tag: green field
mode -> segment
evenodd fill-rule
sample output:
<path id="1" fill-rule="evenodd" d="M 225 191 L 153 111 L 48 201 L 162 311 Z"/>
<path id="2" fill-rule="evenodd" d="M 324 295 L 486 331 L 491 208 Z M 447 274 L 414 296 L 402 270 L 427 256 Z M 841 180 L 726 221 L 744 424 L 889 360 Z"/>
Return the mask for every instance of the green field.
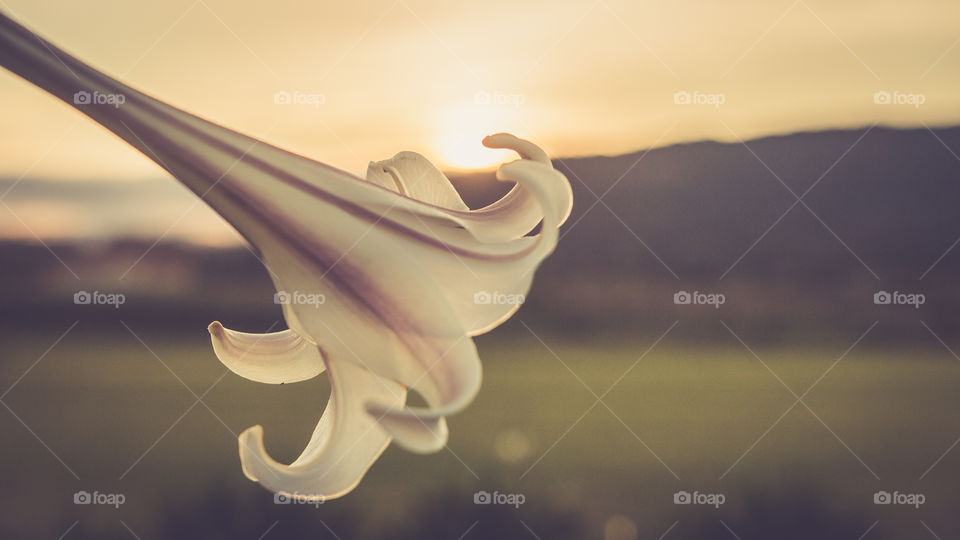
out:
<path id="1" fill-rule="evenodd" d="M 668 340 L 641 357 L 654 341 L 624 342 L 546 340 L 549 349 L 531 334 L 479 340 L 485 371 L 484 389 L 470 409 L 450 420 L 450 449 L 424 457 L 390 447 L 354 493 L 318 507 L 274 504 L 272 495 L 241 476 L 235 435 L 250 425 L 263 424 L 269 450 L 280 459 L 293 459 L 307 439 L 327 399 L 326 379 L 282 386 L 260 385 L 225 372 L 214 356 L 204 333 L 174 338 L 135 329 L 149 349 L 128 333 L 94 334 L 77 329 L 41 358 L 60 332 L 4 337 L 3 388 L 16 384 L 2 399 L 10 410 L 0 410 L 4 485 L 0 527 L 2 538 L 70 538 L 164 538 L 189 532 L 207 538 L 385 537 L 398 538 L 604 538 L 633 538 L 699 538 L 859 538 L 897 538 L 952 537 L 960 532 L 955 514 L 960 448 L 941 457 L 960 436 L 960 363 L 945 350 L 856 348 L 837 362 L 848 344 L 813 349 L 757 348 L 755 357 L 743 347 L 683 347 Z M 73 493 L 79 490 L 125 494 L 122 507 L 73 505 Z M 873 493 L 880 490 L 924 494 L 922 507 L 873 505 Z M 472 504 L 477 490 L 525 495 L 521 508 Z M 722 507 L 673 505 L 674 492 L 723 493 Z"/>

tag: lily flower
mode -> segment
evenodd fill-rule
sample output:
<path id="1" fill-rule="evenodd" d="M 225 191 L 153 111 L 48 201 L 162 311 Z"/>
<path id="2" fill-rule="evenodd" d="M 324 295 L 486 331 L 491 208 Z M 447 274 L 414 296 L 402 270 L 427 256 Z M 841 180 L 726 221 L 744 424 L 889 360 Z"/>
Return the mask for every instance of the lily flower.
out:
<path id="1" fill-rule="evenodd" d="M 472 337 L 490 331 L 514 314 L 530 287 L 534 270 L 556 247 L 559 226 L 567 219 L 573 202 L 569 183 L 538 146 L 509 134 L 496 134 L 483 139 L 484 146 L 516 150 L 519 159 L 499 166 L 497 179 L 517 184 L 500 200 L 483 208 L 470 211 L 448 179 L 423 156 L 409 151 L 370 165 L 364 179 L 237 133 L 165 104 L 106 75 L 67 54 L 0 13 L 0 64 L 77 108 L 152 159 L 200 197 L 240 232 L 269 268 L 276 290 L 292 300 L 281 305 L 288 330 L 261 335 L 229 330 L 216 321 L 209 326 L 214 351 L 225 366 L 244 378 L 270 384 L 301 382 L 327 371 L 332 389 L 327 406 L 302 454 L 291 464 L 278 463 L 265 451 L 262 426 L 250 427 L 239 436 L 240 458 L 245 476 L 276 492 L 318 499 L 336 498 L 352 490 L 391 441 L 412 452 L 433 452 L 445 447 L 448 435 L 446 417 L 464 409 L 474 398 L 481 384 L 481 365 Z M 423 407 L 406 406 L 407 391 L 416 391 L 427 404 Z M 324 302 L 297 302 L 305 294 Z"/>

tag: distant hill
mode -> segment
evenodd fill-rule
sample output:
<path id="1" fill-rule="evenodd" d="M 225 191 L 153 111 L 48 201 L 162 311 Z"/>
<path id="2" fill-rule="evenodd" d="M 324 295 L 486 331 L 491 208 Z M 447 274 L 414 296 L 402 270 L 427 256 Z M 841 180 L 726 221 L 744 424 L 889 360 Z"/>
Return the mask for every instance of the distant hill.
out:
<path id="1" fill-rule="evenodd" d="M 710 321 L 711 332 L 718 328 L 715 319 L 738 322 L 761 337 L 778 337 L 798 332 L 855 331 L 878 319 L 884 335 L 893 338 L 923 330 L 919 319 L 944 332 L 960 331 L 960 247 L 951 249 L 960 237 L 960 127 L 904 130 L 879 127 L 868 129 L 800 133 L 736 143 L 696 142 L 618 156 L 556 160 L 555 165 L 572 179 L 576 204 L 557 253 L 545 263 L 530 303 L 546 317 L 561 318 L 566 329 L 641 331 L 678 319 Z M 718 310 L 673 305 L 672 294 L 679 290 L 726 293 L 726 303 Z M 922 308 L 874 305 L 874 292 L 926 293 Z M 491 198 L 477 187 L 483 179 L 471 178 L 460 183 L 470 186 L 475 201 Z"/>
<path id="2" fill-rule="evenodd" d="M 818 282 L 826 278 L 874 277 L 856 260 L 857 255 L 883 280 L 916 280 L 960 235 L 960 128 L 925 130 L 896 130 L 879 127 L 869 130 L 805 133 L 760 139 L 741 144 L 693 143 L 622 156 L 566 160 L 558 165 L 572 177 L 578 204 L 572 220 L 576 223 L 604 192 L 604 202 L 586 214 L 589 226 L 574 225 L 566 236 L 568 243 L 595 246 L 593 264 L 618 268 L 642 266 L 652 272 L 658 265 L 627 229 L 631 229 L 682 278 L 717 279 L 770 227 L 774 227 L 727 276 L 764 274 Z M 805 191 L 810 190 L 786 217 L 781 217 Z M 574 255 L 568 250 L 560 258 Z"/>
<path id="3" fill-rule="evenodd" d="M 555 165 L 570 178 L 575 194 L 574 212 L 563 230 L 560 248 L 545 264 L 520 316 L 535 324 L 564 331 L 654 333 L 679 318 L 711 335 L 724 332 L 717 318 L 760 338 L 777 339 L 806 332 L 857 332 L 879 318 L 888 338 L 916 333 L 920 320 L 946 334 L 960 331 L 960 246 L 950 250 L 960 237 L 960 127 L 904 130 L 879 128 L 792 134 L 737 143 L 696 142 L 623 155 L 556 160 Z M 197 318 L 207 318 L 203 285 L 215 282 L 211 273 L 225 271 L 215 261 L 225 261 L 192 248 L 167 245 L 150 253 L 124 281 L 135 286 L 139 273 L 176 259 L 178 272 L 195 277 L 180 289 L 157 296 L 156 302 L 171 302 L 189 293 Z M 63 274 L 63 267 L 41 247 L 3 247 L 0 271 L 7 278 L 15 271 L 21 284 L 4 283 L 4 298 L 15 298 L 37 286 L 41 276 Z M 247 250 L 234 250 L 229 269 L 217 289 L 229 288 L 230 280 L 243 281 L 259 302 L 270 293 L 266 274 Z M 101 250 L 93 259 L 80 248 L 58 247 L 60 256 L 84 265 L 112 262 L 119 268 L 141 253 L 139 241 Z M 473 206 L 492 199 L 506 187 L 485 174 L 454 179 Z M 926 302 L 919 308 L 873 304 L 873 294 L 881 290 L 924 293 Z M 721 307 L 674 305 L 673 296 L 679 290 L 723 293 L 726 301 Z M 248 319 L 253 324 L 260 319 L 251 307 Z"/>

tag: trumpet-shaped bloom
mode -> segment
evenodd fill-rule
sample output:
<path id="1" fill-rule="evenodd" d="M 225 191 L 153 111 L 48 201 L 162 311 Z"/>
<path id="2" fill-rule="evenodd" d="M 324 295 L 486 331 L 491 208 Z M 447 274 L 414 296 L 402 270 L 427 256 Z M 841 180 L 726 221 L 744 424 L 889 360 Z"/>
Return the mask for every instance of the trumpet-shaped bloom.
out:
<path id="1" fill-rule="evenodd" d="M 469 405 L 481 385 L 481 366 L 472 337 L 495 328 L 518 309 L 539 263 L 556 247 L 558 228 L 569 215 L 573 199 L 569 184 L 539 147 L 508 134 L 491 135 L 482 141 L 487 147 L 513 149 L 520 158 L 499 167 L 496 178 L 516 184 L 502 199 L 481 209 L 469 210 L 447 178 L 423 156 L 409 151 L 370 165 L 363 179 L 229 130 L 162 103 L 111 78 L 72 57 L 0 14 L 0 64 L 83 111 L 162 166 L 232 224 L 261 256 L 283 298 L 283 314 L 289 329 L 277 333 L 251 334 L 228 329 L 216 321 L 209 326 L 214 351 L 225 366 L 242 377 L 269 384 L 300 382 L 327 372 L 332 388 L 328 404 L 302 454 L 291 464 L 278 463 L 265 451 L 262 426 L 250 427 L 238 437 L 243 473 L 273 491 L 320 498 L 338 497 L 352 490 L 391 441 L 413 452 L 434 452 L 447 444 L 447 417 Z M 406 406 L 407 391 L 419 392 L 427 406 Z M 115 96 L 114 100 L 77 99 L 84 96 Z"/>

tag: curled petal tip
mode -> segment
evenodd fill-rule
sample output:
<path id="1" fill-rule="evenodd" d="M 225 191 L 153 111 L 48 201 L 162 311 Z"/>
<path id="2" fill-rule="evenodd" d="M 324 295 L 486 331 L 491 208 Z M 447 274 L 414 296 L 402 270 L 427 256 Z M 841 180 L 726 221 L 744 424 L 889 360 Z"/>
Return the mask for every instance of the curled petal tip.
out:
<path id="1" fill-rule="evenodd" d="M 483 139 L 482 144 L 488 148 L 513 150 L 519 154 L 522 158 L 540 162 L 546 164 L 550 164 L 549 156 L 539 147 L 531 142 L 508 133 L 498 133 L 487 136 Z"/>
<path id="2" fill-rule="evenodd" d="M 217 337 L 222 337 L 224 330 L 223 324 L 218 321 L 213 321 L 207 326 L 208 331 L 212 336 Z"/>
<path id="3" fill-rule="evenodd" d="M 330 499 L 342 496 L 354 488 L 390 442 L 389 436 L 377 427 L 376 419 L 367 414 L 362 404 L 369 401 L 384 403 L 386 407 L 401 407 L 406 396 L 405 388 L 398 383 L 383 379 L 365 368 L 348 361 L 330 361 L 328 365 L 331 383 L 331 394 L 327 407 L 319 421 L 310 440 L 298 458 L 288 465 L 277 462 L 267 452 L 263 442 L 264 432 L 261 426 L 254 426 L 241 433 L 238 440 L 241 462 L 244 474 L 274 492 L 319 499 Z"/>
<path id="4" fill-rule="evenodd" d="M 489 148 L 503 148 L 503 144 L 507 141 L 518 139 L 514 135 L 502 132 L 497 132 L 499 133 L 490 134 L 484 137 L 481 142 L 485 146 Z"/>
<path id="5" fill-rule="evenodd" d="M 255 425 L 241 432 L 238 438 L 239 453 L 241 462 L 242 471 L 247 478 L 253 481 L 260 481 L 253 471 L 254 467 L 251 467 L 251 459 L 259 459 L 257 451 L 265 453 L 263 441 L 263 427 L 260 425 Z"/>
<path id="6" fill-rule="evenodd" d="M 253 334 L 227 329 L 219 321 L 215 321 L 208 326 L 214 351 L 217 356 L 225 366 L 238 375 L 255 381 L 274 384 L 297 382 L 309 379 L 323 372 L 325 368 L 319 349 L 314 345 L 291 330 L 261 334 Z"/>

